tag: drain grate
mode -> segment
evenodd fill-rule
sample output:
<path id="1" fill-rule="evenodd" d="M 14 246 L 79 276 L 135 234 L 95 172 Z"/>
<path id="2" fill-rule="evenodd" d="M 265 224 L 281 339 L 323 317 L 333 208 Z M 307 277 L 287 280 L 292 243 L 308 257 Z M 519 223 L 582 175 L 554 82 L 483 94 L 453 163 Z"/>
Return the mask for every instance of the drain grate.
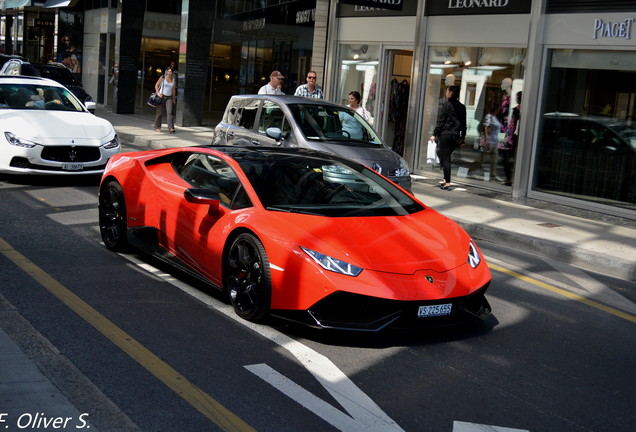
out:
<path id="1" fill-rule="evenodd" d="M 553 228 L 560 227 L 560 225 L 552 223 L 542 223 L 537 225 L 549 228 Z"/>

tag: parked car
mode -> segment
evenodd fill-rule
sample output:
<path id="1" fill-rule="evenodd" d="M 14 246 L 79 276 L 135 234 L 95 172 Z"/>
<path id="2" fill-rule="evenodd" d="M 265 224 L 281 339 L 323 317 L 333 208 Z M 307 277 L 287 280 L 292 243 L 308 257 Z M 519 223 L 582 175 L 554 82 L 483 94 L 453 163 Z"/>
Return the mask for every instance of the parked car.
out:
<path id="1" fill-rule="evenodd" d="M 599 116 L 589 116 L 567 113 L 549 113 L 544 115 L 537 168 L 537 188 L 559 193 L 586 196 L 593 200 L 613 200 L 632 204 L 636 204 L 636 128 L 630 122 Z"/>
<path id="2" fill-rule="evenodd" d="M 90 114 L 82 103 L 64 86 L 50 79 L 22 76 L 0 76 L 0 168 L 0 172 L 18 174 L 101 174 L 109 158 L 121 150 L 119 138 L 113 126 L 106 120 Z"/>
<path id="3" fill-rule="evenodd" d="M 237 95 L 231 98 L 227 106 L 222 120 L 215 128 L 212 145 L 235 145 L 239 146 L 254 145 L 307 148 L 339 155 L 366 165 L 407 190 L 411 188 L 410 170 L 405 160 L 386 146 L 370 125 L 359 115 L 349 108 L 322 100 L 290 96 Z"/>
<path id="4" fill-rule="evenodd" d="M 126 250 L 128 245 L 135 245 L 226 293 L 237 314 L 244 319 L 258 321 L 270 315 L 319 328 L 377 331 L 389 327 L 415 327 L 481 321 L 492 313 L 484 294 L 491 280 L 490 270 L 475 243 L 460 226 L 417 200 L 390 181 L 363 165 L 337 156 L 305 149 L 276 147 L 207 147 L 165 148 L 112 156 L 104 173 L 99 190 L 99 225 L 102 238 L 107 248 L 117 251 Z"/>
<path id="5" fill-rule="evenodd" d="M 74 75 L 64 64 L 52 62 L 43 64 L 37 63 L 31 63 L 25 60 L 19 59 L 11 59 L 4 64 L 0 70 L 0 75 L 17 75 L 34 76 L 52 79 L 68 88 L 86 107 L 88 111 L 94 114 L 96 107 L 92 97 L 85 91 L 81 83 L 75 79 Z"/>
<path id="6" fill-rule="evenodd" d="M 0 67 L 10 60 L 16 59 L 20 60 L 23 60 L 23 57 L 19 55 L 8 54 L 0 53 Z"/>

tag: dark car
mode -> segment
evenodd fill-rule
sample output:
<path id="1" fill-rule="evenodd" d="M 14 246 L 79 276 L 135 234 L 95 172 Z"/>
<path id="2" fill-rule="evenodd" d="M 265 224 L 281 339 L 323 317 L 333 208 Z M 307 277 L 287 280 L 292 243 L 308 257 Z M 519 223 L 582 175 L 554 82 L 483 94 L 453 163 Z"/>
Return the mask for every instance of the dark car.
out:
<path id="1" fill-rule="evenodd" d="M 76 80 L 72 72 L 61 63 L 33 63 L 20 59 L 10 59 L 4 64 L 0 70 L 0 75 L 21 75 L 42 77 L 51 79 L 63 85 L 71 91 L 86 107 L 93 115 L 95 111 L 95 105 L 92 98 L 83 88 L 82 84 Z"/>
<path id="2" fill-rule="evenodd" d="M 410 170 L 406 161 L 384 144 L 380 137 L 366 121 L 352 109 L 323 100 L 291 96 L 238 95 L 232 97 L 227 106 L 222 120 L 215 128 L 212 145 L 250 146 L 254 145 L 307 148 L 338 155 L 366 165 L 407 190 L 411 188 Z"/>
<path id="3" fill-rule="evenodd" d="M 636 204 L 636 128 L 627 121 L 598 116 L 588 116 L 566 113 L 549 113 L 544 116 L 541 138 L 539 145 L 539 162 L 537 168 L 536 188 L 567 195 L 578 195 L 588 197 L 591 201 L 603 202 L 610 201 Z"/>
<path id="4" fill-rule="evenodd" d="M 22 56 L 9 54 L 0 53 L 0 67 L 10 60 L 14 60 L 15 59 L 20 60 L 24 60 Z"/>

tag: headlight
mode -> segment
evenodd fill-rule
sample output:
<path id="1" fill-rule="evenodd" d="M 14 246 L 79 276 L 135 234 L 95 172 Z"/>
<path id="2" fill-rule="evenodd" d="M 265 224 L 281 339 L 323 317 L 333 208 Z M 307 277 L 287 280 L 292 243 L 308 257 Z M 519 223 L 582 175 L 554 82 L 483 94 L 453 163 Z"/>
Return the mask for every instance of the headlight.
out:
<path id="1" fill-rule="evenodd" d="M 115 134 L 114 138 L 110 141 L 105 144 L 104 144 L 101 146 L 105 149 L 112 149 L 117 148 L 120 146 L 120 142 L 119 138 L 117 134 Z"/>
<path id="2" fill-rule="evenodd" d="M 323 269 L 337 273 L 355 277 L 361 273 L 362 269 L 358 267 L 337 259 L 325 255 L 301 246 L 301 249 L 318 263 Z"/>
<path id="3" fill-rule="evenodd" d="M 31 141 L 20 138 L 14 134 L 10 132 L 5 132 L 5 137 L 9 143 L 9 144 L 14 145 L 20 147 L 29 148 L 33 148 L 38 145 L 37 144 Z"/>
<path id="4" fill-rule="evenodd" d="M 481 258 L 477 249 L 471 239 L 469 246 L 469 249 L 467 261 L 470 266 L 475 269 L 480 264 L 481 260 Z"/>
<path id="5" fill-rule="evenodd" d="M 322 168 L 323 172 L 328 173 L 338 174 L 345 175 L 353 175 L 354 172 L 351 169 L 344 167 L 336 165 L 323 165 Z"/>
<path id="6" fill-rule="evenodd" d="M 396 176 L 400 177 L 403 176 L 409 176 L 410 174 L 410 170 L 408 164 L 404 159 L 400 159 L 400 166 L 399 168 L 396 172 Z"/>

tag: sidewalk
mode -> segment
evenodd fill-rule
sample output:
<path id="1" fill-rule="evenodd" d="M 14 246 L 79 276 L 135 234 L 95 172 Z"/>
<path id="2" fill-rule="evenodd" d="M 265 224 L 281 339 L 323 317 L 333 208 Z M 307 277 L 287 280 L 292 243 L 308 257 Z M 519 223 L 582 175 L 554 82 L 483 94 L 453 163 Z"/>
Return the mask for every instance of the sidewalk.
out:
<path id="1" fill-rule="evenodd" d="M 457 222 L 472 236 L 480 240 L 503 245 L 623 279 L 636 281 L 636 221 L 630 220 L 529 199 L 517 202 L 512 200 L 509 194 L 495 192 L 468 185 L 456 183 L 457 187 L 451 191 L 445 191 L 435 187 L 439 179 L 414 176 L 413 192 L 426 204 Z M 152 111 L 144 110 L 140 114 L 125 115 L 115 114 L 99 105 L 95 115 L 108 119 L 114 126 L 123 140 L 141 148 L 160 148 L 210 144 L 212 139 L 212 127 L 176 127 L 176 134 L 169 134 L 165 126 L 162 133 L 154 132 L 152 125 Z"/>

